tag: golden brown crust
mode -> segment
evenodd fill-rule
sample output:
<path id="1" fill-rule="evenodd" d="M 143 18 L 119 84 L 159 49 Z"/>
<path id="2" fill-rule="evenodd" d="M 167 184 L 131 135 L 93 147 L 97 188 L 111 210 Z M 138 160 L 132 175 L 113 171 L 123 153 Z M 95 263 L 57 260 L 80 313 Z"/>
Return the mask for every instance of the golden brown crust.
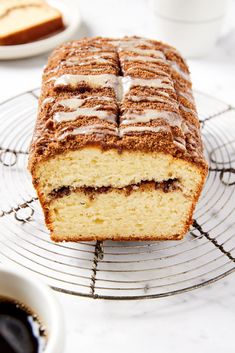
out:
<path id="1" fill-rule="evenodd" d="M 189 227 L 185 230 L 185 231 L 180 234 L 177 234 L 169 236 L 164 236 L 166 235 L 160 236 L 161 235 L 155 236 L 143 236 L 139 235 L 139 236 L 135 235 L 131 236 L 115 236 L 107 238 L 108 237 L 100 236 L 78 236 L 80 235 L 74 236 L 67 236 L 63 235 L 63 241 L 68 242 L 92 241 L 103 241 L 107 240 L 118 241 L 152 241 L 177 240 L 182 240 Z M 54 236 L 52 232 L 51 234 L 51 240 L 55 242 L 61 242 L 61 240 L 58 236 Z"/>

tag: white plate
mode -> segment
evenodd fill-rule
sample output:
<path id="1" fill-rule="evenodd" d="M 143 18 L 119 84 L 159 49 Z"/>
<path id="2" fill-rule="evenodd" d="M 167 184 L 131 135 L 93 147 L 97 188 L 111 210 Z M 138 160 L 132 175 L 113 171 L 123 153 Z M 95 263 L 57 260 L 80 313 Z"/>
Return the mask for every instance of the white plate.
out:
<path id="1" fill-rule="evenodd" d="M 78 7 L 76 1 L 57 0 L 49 0 L 48 3 L 52 6 L 59 9 L 62 14 L 64 23 L 66 28 L 62 31 L 44 39 L 25 44 L 5 46 L 0 46 L 0 60 L 9 59 L 16 59 L 30 57 L 49 51 L 53 49 L 60 44 L 68 40 L 72 39 L 79 27 L 81 23 L 81 19 Z"/>

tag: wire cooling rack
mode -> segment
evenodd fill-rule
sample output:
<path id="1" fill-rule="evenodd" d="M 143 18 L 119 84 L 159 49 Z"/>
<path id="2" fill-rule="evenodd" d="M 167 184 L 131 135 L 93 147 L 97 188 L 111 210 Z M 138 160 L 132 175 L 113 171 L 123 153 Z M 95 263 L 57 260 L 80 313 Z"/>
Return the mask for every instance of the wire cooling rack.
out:
<path id="1" fill-rule="evenodd" d="M 210 165 L 210 172 L 202 195 L 194 216 L 194 223 L 183 241 L 146 242 L 98 242 L 62 243 L 56 244 L 50 241 L 48 232 L 45 227 L 41 210 L 32 186 L 30 177 L 27 171 L 28 148 L 35 120 L 39 90 L 37 89 L 22 94 L 3 103 L 0 107 L 0 260 L 7 263 L 11 262 L 20 267 L 26 268 L 42 276 L 51 287 L 59 291 L 81 296 L 106 299 L 139 299 L 163 297 L 191 290 L 213 282 L 235 271 L 235 135 L 235 109 L 221 101 L 199 92 L 195 92 L 207 158 Z"/>

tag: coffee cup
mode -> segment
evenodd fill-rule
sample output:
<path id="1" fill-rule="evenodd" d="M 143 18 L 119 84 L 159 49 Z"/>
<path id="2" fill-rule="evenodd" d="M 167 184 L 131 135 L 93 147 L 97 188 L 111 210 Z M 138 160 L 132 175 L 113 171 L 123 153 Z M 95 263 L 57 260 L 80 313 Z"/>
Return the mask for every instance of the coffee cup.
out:
<path id="1" fill-rule="evenodd" d="M 43 353 L 62 353 L 64 345 L 64 321 L 62 311 L 55 295 L 56 294 L 38 278 L 33 276 L 31 272 L 25 270 L 21 270 L 6 266 L 0 264 L 0 297 L 5 298 L 20 303 L 26 307 L 37 316 L 39 320 L 45 328 L 46 335 L 45 346 Z"/>
<path id="2" fill-rule="evenodd" d="M 185 57 L 200 57 L 205 55 L 211 51 L 215 45 L 220 33 L 227 6 L 227 0 L 150 0 L 150 6 L 153 16 L 153 33 L 156 33 L 156 38 L 172 45 L 179 49 Z"/>

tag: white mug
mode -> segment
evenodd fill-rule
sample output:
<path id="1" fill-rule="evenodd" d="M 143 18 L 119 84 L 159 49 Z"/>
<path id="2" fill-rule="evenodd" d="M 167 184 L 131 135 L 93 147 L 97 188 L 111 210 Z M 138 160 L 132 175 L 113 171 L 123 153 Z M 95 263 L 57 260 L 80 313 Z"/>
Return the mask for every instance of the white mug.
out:
<path id="1" fill-rule="evenodd" d="M 150 6 L 153 13 L 154 22 L 153 25 L 153 32 L 156 33 L 156 39 L 164 41 L 176 47 L 185 57 L 198 57 L 203 56 L 210 52 L 214 46 L 219 36 L 224 17 L 226 12 L 227 4 L 227 0 L 150 0 Z"/>
<path id="2" fill-rule="evenodd" d="M 27 306 L 33 313 L 37 314 L 41 322 L 46 329 L 47 335 L 47 342 L 43 353 L 62 353 L 64 346 L 64 321 L 62 311 L 52 290 L 44 284 L 37 278 L 32 276 L 32 273 L 28 271 L 16 270 L 12 267 L 7 267 L 3 265 L 0 265 L 0 296 L 15 300 Z"/>

